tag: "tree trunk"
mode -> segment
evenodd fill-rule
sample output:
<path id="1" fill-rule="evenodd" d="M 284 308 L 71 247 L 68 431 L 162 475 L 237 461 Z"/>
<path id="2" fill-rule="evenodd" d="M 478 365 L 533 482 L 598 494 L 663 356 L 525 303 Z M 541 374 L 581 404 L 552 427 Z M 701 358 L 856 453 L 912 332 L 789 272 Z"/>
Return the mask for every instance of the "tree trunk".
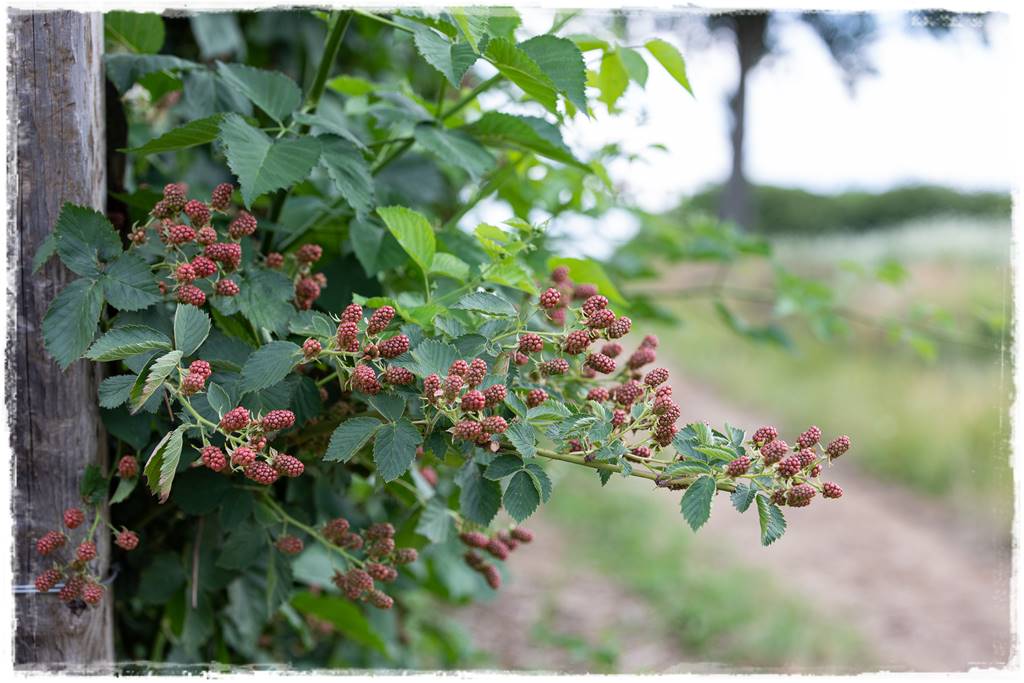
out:
<path id="1" fill-rule="evenodd" d="M 731 172 L 721 197 L 719 214 L 721 218 L 734 221 L 746 227 L 751 227 L 752 211 L 749 187 L 745 174 L 745 139 L 747 84 L 749 73 L 765 54 L 765 35 L 769 16 L 764 13 L 744 13 L 733 15 L 733 21 L 739 69 L 738 87 L 729 100 L 732 123 L 730 138 L 732 150 Z"/>
<path id="2" fill-rule="evenodd" d="M 51 564 L 34 552 L 34 541 L 49 529 L 60 529 L 63 509 L 80 504 L 79 486 L 85 466 L 93 462 L 105 467 L 105 439 L 96 402 L 99 369 L 81 360 L 62 373 L 42 347 L 41 322 L 47 307 L 73 275 L 54 257 L 34 275 L 31 260 L 53 226 L 63 202 L 74 202 L 103 210 L 106 192 L 102 15 L 67 12 L 11 12 L 8 39 L 10 65 L 8 95 L 9 116 L 18 118 L 9 143 L 9 195 L 15 222 L 8 229 L 8 287 L 16 315 L 9 315 L 6 384 L 12 446 L 15 462 L 14 505 L 15 520 L 15 584 L 32 584 L 35 576 Z M 16 596 L 15 661 L 19 668 L 78 670 L 102 668 L 113 662 L 112 593 L 110 586 L 100 607 L 76 610 L 60 602 L 54 594 L 20 594 Z M 96 536 L 99 555 L 96 571 L 105 578 L 109 570 L 109 535 L 102 521 Z M 65 557 L 74 552 L 74 544 L 83 535 L 81 530 L 71 533 L 72 545 L 61 550 Z"/>

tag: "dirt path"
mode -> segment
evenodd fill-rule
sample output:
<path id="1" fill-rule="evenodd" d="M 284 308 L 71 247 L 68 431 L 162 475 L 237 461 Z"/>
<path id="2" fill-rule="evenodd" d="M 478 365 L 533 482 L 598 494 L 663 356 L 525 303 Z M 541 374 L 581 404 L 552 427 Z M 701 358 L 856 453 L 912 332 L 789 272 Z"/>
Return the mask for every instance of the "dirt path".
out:
<path id="1" fill-rule="evenodd" d="M 786 509 L 790 529 L 780 542 L 767 549 L 759 546 L 756 518 L 735 513 L 726 496 L 718 496 L 711 520 L 698 539 L 708 547 L 707 556 L 768 571 L 778 585 L 807 596 L 820 611 L 851 623 L 868 642 L 880 670 L 955 671 L 1006 664 L 1011 648 L 1009 587 L 1011 558 L 1009 543 L 995 532 L 954 519 L 942 506 L 856 472 L 855 465 L 840 461 L 835 477 L 848 493 L 841 501 L 816 501 L 810 509 Z M 497 668 L 567 671 L 595 671 L 595 663 L 574 658 L 567 648 L 550 645 L 550 638 L 531 637 L 538 622 L 555 632 L 575 635 L 594 645 L 616 632 L 620 658 L 613 669 L 622 672 L 642 672 L 707 670 L 707 666 L 688 661 L 670 634 L 659 633 L 646 616 L 658 608 L 632 595 L 608 577 L 566 564 L 562 548 L 572 540 L 541 516 L 530 524 L 539 531 L 538 546 L 515 557 L 510 568 L 515 576 L 495 602 L 463 609 L 452 615 L 472 632 L 477 646 L 493 654 Z M 768 417 L 733 406 L 708 387 L 675 380 L 676 395 L 682 398 L 683 421 L 706 419 L 717 425 L 727 421 L 750 426 L 773 422 Z M 660 500 L 678 515 L 676 497 L 656 496 Z"/>

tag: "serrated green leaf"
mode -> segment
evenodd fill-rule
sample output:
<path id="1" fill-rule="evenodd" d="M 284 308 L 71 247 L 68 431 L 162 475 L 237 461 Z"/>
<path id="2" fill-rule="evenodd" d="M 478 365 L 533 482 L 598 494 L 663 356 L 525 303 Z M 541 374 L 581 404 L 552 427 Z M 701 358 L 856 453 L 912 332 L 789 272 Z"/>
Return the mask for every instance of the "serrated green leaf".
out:
<path id="1" fill-rule="evenodd" d="M 586 69 L 581 51 L 571 40 L 551 35 L 540 35 L 520 43 L 518 47 L 530 57 L 550 79 L 558 90 L 581 111 L 587 112 L 587 102 L 585 93 L 586 77 Z"/>
<path id="2" fill-rule="evenodd" d="M 217 66 L 218 75 L 227 83 L 235 88 L 277 122 L 283 122 L 300 104 L 302 96 L 299 86 L 291 79 L 279 71 L 268 71 L 241 64 L 226 64 L 218 61 Z"/>
<path id="3" fill-rule="evenodd" d="M 494 168 L 495 160 L 488 150 L 463 131 L 445 129 L 431 123 L 419 123 L 414 130 L 416 142 L 433 154 L 441 161 L 453 164 L 464 169 L 475 181 Z"/>
<path id="4" fill-rule="evenodd" d="M 200 64 L 169 55 L 157 54 L 106 54 L 104 58 L 107 76 L 121 94 L 125 93 L 133 84 L 146 75 L 162 71 L 185 71 L 203 69 Z"/>
<path id="5" fill-rule="evenodd" d="M 370 405 L 382 415 L 387 420 L 392 421 L 396 421 L 404 414 L 406 406 L 406 399 L 402 394 L 388 393 L 374 395 L 367 399 Z"/>
<path id="6" fill-rule="evenodd" d="M 503 503 L 506 510 L 516 521 L 520 523 L 530 516 L 539 507 L 541 499 L 541 487 L 535 476 L 526 470 L 521 470 L 513 475 L 509 480 L 503 495 Z"/>
<path id="7" fill-rule="evenodd" d="M 107 42 L 118 45 L 136 53 L 145 53 L 154 54 L 160 51 L 164 43 L 165 37 L 165 30 L 162 17 L 157 14 L 149 13 L 139 13 L 123 11 L 112 11 L 106 13 L 103 18 L 104 32 Z"/>
<path id="8" fill-rule="evenodd" d="M 207 386 L 207 399 L 209 404 L 217 414 L 218 420 L 225 414 L 234 407 L 230 397 L 226 391 L 218 383 L 210 382 Z"/>
<path id="9" fill-rule="evenodd" d="M 499 480 L 525 469 L 523 460 L 519 457 L 509 454 L 505 454 L 497 457 L 488 465 L 484 473 L 484 477 L 490 480 Z"/>
<path id="10" fill-rule="evenodd" d="M 351 96 L 359 96 L 366 95 L 374 91 L 377 87 L 374 83 L 365 79 L 349 75 L 340 75 L 330 80 L 326 84 L 327 88 L 334 90 L 344 95 Z"/>
<path id="11" fill-rule="evenodd" d="M 460 299 L 457 303 L 453 304 L 452 308 L 477 312 L 489 315 L 505 317 L 514 317 L 519 313 L 514 305 L 498 295 L 488 292 L 471 292 Z"/>
<path id="12" fill-rule="evenodd" d="M 745 512 L 753 501 L 757 492 L 757 489 L 746 484 L 738 484 L 735 491 L 730 496 L 731 501 L 736 510 L 741 513 Z"/>
<path id="13" fill-rule="evenodd" d="M 153 359 L 139 375 L 139 379 L 133 387 L 130 398 L 131 402 L 131 414 L 137 413 L 157 391 L 178 367 L 183 353 L 179 350 L 175 350 Z"/>
<path id="14" fill-rule="evenodd" d="M 290 187 L 306 178 L 320 157 L 321 151 L 319 139 L 311 137 L 290 138 L 274 141 L 261 131 L 251 126 L 238 114 L 226 114 L 220 126 L 220 139 L 224 143 L 229 166 L 238 179 L 245 204 L 249 207 L 259 197 L 271 191 Z"/>
<path id="15" fill-rule="evenodd" d="M 186 357 L 194 354 L 205 341 L 211 331 L 211 323 L 208 315 L 200 309 L 192 305 L 178 304 L 173 323 L 175 348 L 180 349 Z"/>
<path id="16" fill-rule="evenodd" d="M 161 300 L 158 286 L 148 265 L 139 255 L 126 251 L 113 260 L 100 280 L 106 300 L 113 306 L 123 311 L 133 311 L 145 309 Z"/>
<path id="17" fill-rule="evenodd" d="M 242 369 L 242 376 L 239 385 L 239 390 L 243 393 L 248 393 L 271 387 L 284 380 L 301 358 L 301 350 L 299 346 L 291 342 L 279 340 L 275 340 L 260 347 L 250 355 Z"/>
<path id="18" fill-rule="evenodd" d="M 108 482 L 97 465 L 90 464 L 86 466 L 79 488 L 80 494 L 83 500 L 93 505 L 98 505 L 102 503 L 104 498 Z"/>
<path id="19" fill-rule="evenodd" d="M 129 397 L 130 391 L 136 380 L 136 375 L 125 374 L 127 375 L 117 375 L 106 378 L 101 383 L 98 389 L 98 397 L 99 405 L 103 408 L 115 408 L 123 404 Z"/>
<path id="20" fill-rule="evenodd" d="M 65 203 L 62 207 L 54 228 L 56 251 L 63 263 L 74 273 L 87 277 L 96 277 L 101 271 L 100 263 L 108 261 L 123 253 L 121 242 L 112 225 L 102 213 L 86 207 Z"/>
<path id="21" fill-rule="evenodd" d="M 446 253 L 435 253 L 430 270 L 430 274 L 438 274 L 450 277 L 461 282 L 465 282 L 469 275 L 470 269 L 469 265 L 454 255 Z"/>
<path id="22" fill-rule="evenodd" d="M 646 62 L 638 51 L 625 47 L 621 47 L 618 51 L 623 64 L 628 72 L 630 80 L 635 82 L 642 87 L 645 87 L 648 76 L 648 67 Z"/>
<path id="23" fill-rule="evenodd" d="M 113 328 L 97 340 L 86 353 L 86 357 L 95 361 L 108 361 L 119 360 L 150 351 L 159 350 L 170 350 L 171 346 L 170 339 L 162 333 L 149 327 L 140 325 L 126 325 Z"/>
<path id="24" fill-rule="evenodd" d="M 500 73 L 524 91 L 527 95 L 536 100 L 552 113 L 557 114 L 557 100 L 558 92 L 553 81 L 529 55 L 509 40 L 502 38 L 495 38 L 488 41 L 485 56 Z"/>
<path id="25" fill-rule="evenodd" d="M 661 39 L 653 39 L 645 42 L 645 47 L 650 53 L 666 70 L 670 75 L 692 95 L 693 93 L 687 77 L 685 62 L 682 56 L 674 46 Z"/>
<path id="26" fill-rule="evenodd" d="M 411 355 L 415 368 L 414 372 L 424 377 L 430 374 L 437 374 L 442 377 L 447 374 L 449 368 L 453 362 L 459 358 L 459 353 L 455 347 L 439 340 L 428 338 L 423 341 L 412 350 Z"/>
<path id="27" fill-rule="evenodd" d="M 555 126 L 540 118 L 524 116 L 517 116 L 500 112 L 490 111 L 471 124 L 460 128 L 487 145 L 528 151 L 559 162 L 571 165 L 586 171 L 591 172 L 590 167 L 576 159 L 569 148 L 563 142 L 560 130 Z"/>
<path id="28" fill-rule="evenodd" d="M 480 49 L 480 43 L 487 34 L 489 23 L 489 12 L 487 8 L 481 7 L 469 8 L 465 7 L 449 8 L 449 13 L 456 24 L 461 34 L 476 52 Z"/>
<path id="29" fill-rule="evenodd" d="M 53 232 L 50 232 L 39 246 L 33 258 L 32 265 L 32 273 L 35 275 L 56 252 L 56 238 Z"/>
<path id="30" fill-rule="evenodd" d="M 694 531 L 698 530 L 706 523 L 710 516 L 712 499 L 716 490 L 716 484 L 714 478 L 709 476 L 699 476 L 687 489 L 681 499 L 681 511 L 687 522 Z"/>
<path id="31" fill-rule="evenodd" d="M 413 29 L 413 38 L 415 46 L 424 60 L 444 76 L 454 87 L 458 88 L 466 72 L 476 60 L 477 56 L 472 46 L 467 43 L 453 43 L 450 39 L 431 28 L 423 25 L 416 25 Z"/>
<path id="32" fill-rule="evenodd" d="M 144 472 L 150 491 L 159 498 L 160 503 L 164 503 L 170 494 L 174 478 L 180 457 L 183 443 L 183 435 L 188 426 L 182 425 L 163 436 L 147 462 Z"/>
<path id="33" fill-rule="evenodd" d="M 629 75 L 618 51 L 607 51 L 603 56 L 596 84 L 600 91 L 599 101 L 605 103 L 609 112 L 614 112 L 615 104 L 628 87 Z"/>
<path id="34" fill-rule="evenodd" d="M 204 12 L 189 17 L 193 35 L 200 50 L 200 55 L 203 61 L 232 54 L 243 62 L 246 55 L 245 37 L 240 29 L 237 16 L 230 12 Z"/>
<path id="35" fill-rule="evenodd" d="M 535 429 L 529 424 L 519 421 L 515 421 L 509 427 L 505 434 L 509 441 L 524 458 L 533 458 L 536 454 L 536 448 L 537 438 Z"/>
<path id="36" fill-rule="evenodd" d="M 454 533 L 454 520 L 453 513 L 447 506 L 444 500 L 438 497 L 434 497 L 428 502 L 423 511 L 416 527 L 416 533 L 425 537 L 433 543 L 445 543 Z"/>
<path id="37" fill-rule="evenodd" d="M 322 593 L 315 595 L 308 592 L 296 594 L 291 600 L 291 604 L 302 613 L 312 615 L 331 624 L 342 634 L 353 642 L 376 650 L 383 655 L 388 655 L 389 648 L 373 628 L 358 606 L 342 597 Z"/>
<path id="38" fill-rule="evenodd" d="M 388 229 L 405 251 L 420 267 L 423 273 L 428 273 L 433 261 L 436 248 L 436 240 L 433 228 L 425 217 L 417 212 L 402 206 L 378 207 L 377 212 L 383 220 Z"/>
<path id="39" fill-rule="evenodd" d="M 472 461 L 468 461 L 459 473 L 458 480 L 460 488 L 459 504 L 462 516 L 469 521 L 486 526 L 493 520 L 501 506 L 502 491 L 498 482 L 487 479 L 482 476 L 481 468 Z"/>
<path id="40" fill-rule="evenodd" d="M 422 442 L 422 436 L 415 426 L 407 420 L 403 419 L 395 423 L 386 424 L 378 430 L 374 438 L 373 456 L 378 473 L 385 482 L 394 480 L 401 476 L 408 470 L 415 458 L 416 449 Z"/>
<path id="41" fill-rule="evenodd" d="M 350 142 L 339 137 L 324 135 L 318 138 L 322 144 L 321 159 L 336 188 L 358 215 L 364 216 L 373 210 L 374 203 L 374 186 L 369 167 L 360 151 Z"/>
<path id="42" fill-rule="evenodd" d="M 82 278 L 71 282 L 58 294 L 50 305 L 42 323 L 44 347 L 64 371 L 86 351 L 95 336 L 103 303 L 101 286 L 94 281 Z"/>
<path id="43" fill-rule="evenodd" d="M 767 546 L 779 539 L 786 532 L 786 522 L 784 516 L 780 508 L 774 504 L 763 494 L 758 494 L 756 498 L 761 534 L 762 545 Z"/>
<path id="44" fill-rule="evenodd" d="M 550 498 L 552 490 L 552 483 L 549 477 L 543 468 L 535 462 L 526 464 L 526 470 L 533 475 L 540 488 L 541 494 L 541 500 L 546 503 Z M 629 462 L 623 461 L 624 467 Z"/>
<path id="45" fill-rule="evenodd" d="M 256 329 L 264 329 L 279 333 L 287 328 L 290 318 L 296 312 L 292 302 L 294 287 L 291 280 L 282 272 L 261 268 L 251 268 L 237 298 L 240 312 L 249 320 Z"/>
<path id="46" fill-rule="evenodd" d="M 173 129 L 153 139 L 138 147 L 125 150 L 130 153 L 142 155 L 146 155 L 174 151 L 178 151 L 213 142 L 220 135 L 220 124 L 223 117 L 222 113 L 195 120 Z"/>
<path id="47" fill-rule="evenodd" d="M 383 423 L 375 417 L 353 417 L 341 422 L 332 435 L 326 452 L 323 459 L 327 461 L 348 462 L 374 435 Z"/>
<path id="48" fill-rule="evenodd" d="M 117 504 L 126 500 L 136 487 L 139 481 L 139 477 L 129 479 L 119 478 L 118 485 L 110 498 L 109 503 L 111 505 Z"/>

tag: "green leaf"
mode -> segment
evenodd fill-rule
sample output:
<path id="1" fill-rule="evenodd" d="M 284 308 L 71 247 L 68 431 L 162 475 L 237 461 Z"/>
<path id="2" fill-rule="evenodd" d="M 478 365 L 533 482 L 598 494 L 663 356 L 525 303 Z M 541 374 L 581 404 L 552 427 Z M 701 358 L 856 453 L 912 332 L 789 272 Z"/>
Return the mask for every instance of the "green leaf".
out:
<path id="1" fill-rule="evenodd" d="M 211 322 L 208 315 L 200 309 L 192 305 L 179 304 L 176 310 L 173 323 L 175 348 L 181 350 L 186 357 L 194 354 L 205 341 L 211 331 Z"/>
<path id="2" fill-rule="evenodd" d="M 470 270 L 470 266 L 459 258 L 451 254 L 445 253 L 435 253 L 430 270 L 430 274 L 438 274 L 450 277 L 464 283 L 469 276 Z"/>
<path id="3" fill-rule="evenodd" d="M 161 300 L 159 289 L 148 264 L 136 253 L 126 252 L 113 259 L 100 281 L 103 286 L 105 299 L 113 306 L 124 311 L 132 311 L 145 309 Z"/>
<path id="4" fill-rule="evenodd" d="M 126 325 L 111 329 L 96 341 L 88 350 L 85 357 L 95 361 L 108 361 L 119 360 L 150 351 L 159 350 L 170 350 L 171 346 L 170 339 L 162 333 L 149 327 L 140 325 Z"/>
<path id="5" fill-rule="evenodd" d="M 646 62 L 638 51 L 622 46 L 618 51 L 622 61 L 629 75 L 630 80 L 635 82 L 642 87 L 645 87 L 648 76 L 648 67 Z"/>
<path id="6" fill-rule="evenodd" d="M 116 44 L 136 53 L 147 53 L 154 54 L 160 51 L 163 46 L 165 38 L 165 30 L 163 20 L 158 14 L 148 13 L 138 13 L 123 11 L 110 11 L 103 16 L 104 33 L 108 43 Z"/>
<path id="7" fill-rule="evenodd" d="M 417 142 L 443 162 L 450 163 L 462 168 L 476 181 L 495 166 L 495 160 L 491 153 L 470 136 L 461 131 L 441 128 L 431 123 L 420 123 L 415 128 L 414 134 Z"/>
<path id="8" fill-rule="evenodd" d="M 541 492 L 541 500 L 546 503 L 549 499 L 552 491 L 552 483 L 546 472 L 539 464 L 533 462 L 526 465 L 526 470 L 534 476 L 535 480 L 538 484 Z M 623 461 L 623 466 L 628 465 L 628 461 Z"/>
<path id="9" fill-rule="evenodd" d="M 696 531 L 706 523 L 710 516 L 712 499 L 716 489 L 716 484 L 713 477 L 704 475 L 697 478 L 684 493 L 681 500 L 681 510 L 684 517 L 693 530 Z"/>
<path id="10" fill-rule="evenodd" d="M 600 89 L 599 101 L 605 103 L 609 112 L 614 111 L 616 102 L 627 89 L 629 81 L 629 75 L 618 51 L 606 51 L 602 59 L 596 85 Z"/>
<path id="11" fill-rule="evenodd" d="M 575 166 L 590 173 L 590 167 L 576 159 L 569 148 L 564 144 L 559 128 L 540 118 L 514 115 L 491 111 L 484 114 L 472 124 L 460 128 L 489 146 L 504 147 L 532 152 L 544 157 L 563 163 Z"/>
<path id="12" fill-rule="evenodd" d="M 458 478 L 460 489 L 459 503 L 462 516 L 466 519 L 475 523 L 486 526 L 493 520 L 501 506 L 502 491 L 498 482 L 484 478 L 481 473 L 481 468 L 472 461 L 468 461 L 459 473 Z"/>
<path id="13" fill-rule="evenodd" d="M 231 530 L 230 535 L 220 550 L 216 565 L 225 569 L 234 570 L 246 569 L 254 564 L 266 551 L 267 532 L 263 527 L 253 521 L 248 521 Z"/>
<path id="14" fill-rule="evenodd" d="M 156 392 L 178 367 L 183 353 L 179 350 L 175 350 L 154 359 L 140 372 L 137 380 L 131 391 L 131 413 L 137 413 Z"/>
<path id="15" fill-rule="evenodd" d="M 574 282 L 594 284 L 598 287 L 600 294 L 605 296 L 613 302 L 623 307 L 628 307 L 628 303 L 608 276 L 601 265 L 595 260 L 564 257 L 554 257 L 547 260 L 547 267 L 552 270 L 560 265 L 569 268 L 569 276 Z"/>
<path id="16" fill-rule="evenodd" d="M 209 382 L 207 386 L 207 399 L 209 404 L 217 414 L 218 420 L 225 414 L 234 407 L 229 394 L 217 383 L 213 382 Z"/>
<path id="17" fill-rule="evenodd" d="M 415 426 L 407 420 L 403 419 L 396 423 L 386 424 L 377 431 L 374 441 L 373 454 L 378 473 L 385 482 L 394 480 L 401 476 L 408 470 L 415 458 L 416 449 L 422 441 L 422 436 Z"/>
<path id="18" fill-rule="evenodd" d="M 645 42 L 645 47 L 650 53 L 666 70 L 670 75 L 692 95 L 693 93 L 686 74 L 686 68 L 684 59 L 677 49 L 669 43 L 661 39 L 653 39 Z"/>
<path id="19" fill-rule="evenodd" d="M 368 403 L 376 410 L 387 420 L 393 422 L 397 420 L 404 414 L 406 406 L 406 399 L 404 395 L 393 393 L 383 393 L 368 398 Z"/>
<path id="20" fill-rule="evenodd" d="M 104 63 L 106 68 L 107 76 L 121 94 L 125 93 L 136 81 L 149 74 L 164 71 L 185 71 L 203 69 L 200 64 L 169 55 L 157 54 L 109 54 L 104 56 Z"/>
<path id="21" fill-rule="evenodd" d="M 421 376 L 432 374 L 437 374 L 442 377 L 446 375 L 450 366 L 459 356 L 457 349 L 451 345 L 429 337 L 423 341 L 412 350 L 411 355 Z"/>
<path id="22" fill-rule="evenodd" d="M 329 88 L 347 96 L 359 96 L 366 95 L 374 91 L 378 87 L 374 83 L 365 79 L 349 75 L 340 75 L 328 81 L 326 85 Z"/>
<path id="23" fill-rule="evenodd" d="M 530 57 L 550 79 L 559 91 L 581 111 L 586 112 L 587 102 L 585 93 L 586 77 L 586 69 L 581 51 L 571 40 L 551 35 L 540 35 L 520 43 L 518 47 Z"/>
<path id="24" fill-rule="evenodd" d="M 519 457 L 510 454 L 506 454 L 497 457 L 488 465 L 484 473 L 486 479 L 497 481 L 505 478 L 525 469 L 523 460 Z"/>
<path id="25" fill-rule="evenodd" d="M 498 295 L 488 292 L 471 292 L 460 299 L 452 308 L 473 311 L 490 315 L 505 317 L 515 317 L 518 312 L 514 305 Z"/>
<path id="26" fill-rule="evenodd" d="M 200 49 L 200 56 L 204 61 L 233 54 L 244 61 L 246 53 L 245 39 L 238 24 L 238 20 L 234 13 L 228 12 L 205 12 L 189 17 L 191 29 L 196 42 Z"/>
<path id="27" fill-rule="evenodd" d="M 244 202 L 249 207 L 259 197 L 269 192 L 294 185 L 307 177 L 311 169 L 320 157 L 321 148 L 317 138 L 307 137 L 273 140 L 261 131 L 251 126 L 238 114 L 228 114 L 220 124 L 220 138 L 225 146 L 228 163 L 233 173 L 238 177 Z"/>
<path id="28" fill-rule="evenodd" d="M 361 152 L 350 142 L 339 137 L 323 135 L 318 138 L 322 144 L 321 159 L 336 188 L 358 215 L 364 216 L 373 210 L 374 203 L 374 186 L 369 167 Z"/>
<path id="29" fill-rule="evenodd" d="M 519 87 L 529 96 L 541 103 L 549 111 L 557 115 L 557 90 L 553 81 L 529 55 L 510 41 L 503 38 L 495 38 L 488 41 L 485 55 L 504 77 Z"/>
<path id="30" fill-rule="evenodd" d="M 384 655 L 388 655 L 388 647 L 372 627 L 358 606 L 342 597 L 325 594 L 315 594 L 305 592 L 296 594 L 290 602 L 300 612 L 315 616 L 330 623 L 344 636 L 361 645 L 372 648 Z"/>
<path id="31" fill-rule="evenodd" d="M 786 529 L 786 521 L 780 508 L 774 504 L 763 494 L 758 494 L 756 498 L 761 534 L 762 545 L 769 546 L 783 535 Z"/>
<path id="32" fill-rule="evenodd" d="M 45 348 L 63 370 L 85 353 L 96 333 L 103 302 L 100 284 L 88 279 L 79 279 L 71 282 L 59 293 L 50 305 L 42 323 L 42 331 Z"/>
<path id="33" fill-rule="evenodd" d="M 449 8 L 449 13 L 457 25 L 460 32 L 470 45 L 474 51 L 479 51 L 481 42 L 487 34 L 489 26 L 489 12 L 487 8 L 481 7 L 471 8 L 461 7 L 459 8 Z"/>
<path id="34" fill-rule="evenodd" d="M 222 113 L 195 120 L 173 129 L 151 140 L 140 146 L 126 150 L 130 153 L 144 155 L 174 151 L 178 151 L 213 142 L 220 133 L 220 124 L 223 117 Z"/>
<path id="35" fill-rule="evenodd" d="M 520 523 L 530 516 L 540 506 L 541 494 L 541 487 L 535 476 L 528 471 L 522 470 L 513 475 L 506 486 L 503 496 L 503 501 L 505 509 L 516 521 Z"/>
<path id="36" fill-rule="evenodd" d="M 301 356 L 300 346 L 288 341 L 276 340 L 264 345 L 251 354 L 242 369 L 242 377 L 238 389 L 243 393 L 248 393 L 274 386 L 285 379 L 299 361 Z"/>
<path id="37" fill-rule="evenodd" d="M 32 262 L 32 273 L 35 275 L 56 252 L 56 239 L 54 233 L 50 232 L 44 239 L 38 248 Z"/>
<path id="38" fill-rule="evenodd" d="M 139 482 L 139 477 L 131 479 L 126 479 L 120 478 L 117 486 L 112 496 L 110 497 L 109 504 L 113 505 L 122 502 L 127 499 L 134 490 Z"/>
<path id="39" fill-rule="evenodd" d="M 417 212 L 402 206 L 378 207 L 377 212 L 383 220 L 388 229 L 406 252 L 420 267 L 424 273 L 428 273 L 433 262 L 436 246 L 434 230 L 427 219 Z"/>
<path id="40" fill-rule="evenodd" d="M 516 421 L 511 424 L 505 434 L 509 441 L 524 458 L 533 458 L 536 454 L 536 448 L 537 438 L 535 429 L 530 425 L 524 422 Z"/>
<path id="41" fill-rule="evenodd" d="M 91 463 L 85 469 L 79 488 L 79 492 L 83 500 L 93 505 L 98 505 L 102 503 L 105 498 L 108 482 L 97 465 Z"/>
<path id="42" fill-rule="evenodd" d="M 264 268 L 255 268 L 250 270 L 238 296 L 239 309 L 256 329 L 266 329 L 272 332 L 280 332 L 286 329 L 290 318 L 295 311 L 292 301 L 294 290 L 292 282 L 284 273 Z"/>
<path id="43" fill-rule="evenodd" d="M 753 501 L 757 492 L 757 489 L 746 484 L 738 484 L 735 491 L 730 496 L 732 503 L 736 510 L 741 513 L 745 512 Z"/>
<path id="44" fill-rule="evenodd" d="M 98 389 L 98 397 L 99 405 L 104 408 L 115 408 L 123 404 L 129 397 L 130 391 L 136 380 L 136 375 L 125 374 L 127 375 L 117 375 L 106 378 L 101 383 Z"/>
<path id="45" fill-rule="evenodd" d="M 374 435 L 383 423 L 374 417 L 352 417 L 341 422 L 334 431 L 323 459 L 327 461 L 348 462 Z"/>
<path id="46" fill-rule="evenodd" d="M 218 74 L 226 83 L 235 88 L 277 122 L 283 122 L 300 104 L 302 96 L 299 86 L 291 79 L 279 71 L 269 71 L 255 68 L 241 64 L 226 64 L 218 61 L 217 66 Z"/>
<path id="47" fill-rule="evenodd" d="M 154 450 L 147 463 L 144 471 L 150 491 L 159 498 L 160 503 L 164 503 L 170 494 L 181 453 L 183 441 L 183 435 L 188 426 L 182 425 L 164 436 Z"/>
<path id="48" fill-rule="evenodd" d="M 100 273 L 100 261 L 108 261 L 122 253 L 121 241 L 115 229 L 103 214 L 90 208 L 65 203 L 62 207 L 54 228 L 56 243 L 56 250 L 62 262 L 74 273 L 88 277 L 95 277 Z"/>
<path id="49" fill-rule="evenodd" d="M 453 513 L 447 506 L 444 500 L 439 497 L 434 497 L 428 502 L 423 511 L 416 527 L 416 532 L 434 543 L 444 543 L 453 535 L 454 529 Z"/>
<path id="50" fill-rule="evenodd" d="M 415 46 L 422 57 L 448 80 L 452 86 L 458 88 L 466 72 L 478 58 L 473 47 L 467 43 L 453 43 L 446 37 L 429 27 L 417 24 L 413 30 L 413 38 Z"/>

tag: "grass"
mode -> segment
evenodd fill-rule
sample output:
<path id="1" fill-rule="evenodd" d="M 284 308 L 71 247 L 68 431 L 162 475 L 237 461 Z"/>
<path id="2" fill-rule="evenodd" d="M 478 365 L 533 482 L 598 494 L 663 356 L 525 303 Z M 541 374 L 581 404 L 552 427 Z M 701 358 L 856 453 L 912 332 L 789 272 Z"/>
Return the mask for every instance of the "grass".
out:
<path id="1" fill-rule="evenodd" d="M 696 659 L 744 667 L 836 670 L 863 669 L 870 657 L 854 630 L 814 612 L 800 595 L 787 593 L 753 570 L 713 565 L 700 556 L 700 549 L 678 515 L 670 515 L 672 509 L 650 503 L 651 491 L 636 489 L 617 479 L 608 485 L 613 489 L 600 491 L 596 476 L 573 470 L 558 482 L 558 494 L 553 497 L 545 512 L 574 539 L 569 552 L 574 561 L 589 563 L 657 606 L 650 618 L 662 620 L 664 628 L 678 638 L 680 646 Z"/>

